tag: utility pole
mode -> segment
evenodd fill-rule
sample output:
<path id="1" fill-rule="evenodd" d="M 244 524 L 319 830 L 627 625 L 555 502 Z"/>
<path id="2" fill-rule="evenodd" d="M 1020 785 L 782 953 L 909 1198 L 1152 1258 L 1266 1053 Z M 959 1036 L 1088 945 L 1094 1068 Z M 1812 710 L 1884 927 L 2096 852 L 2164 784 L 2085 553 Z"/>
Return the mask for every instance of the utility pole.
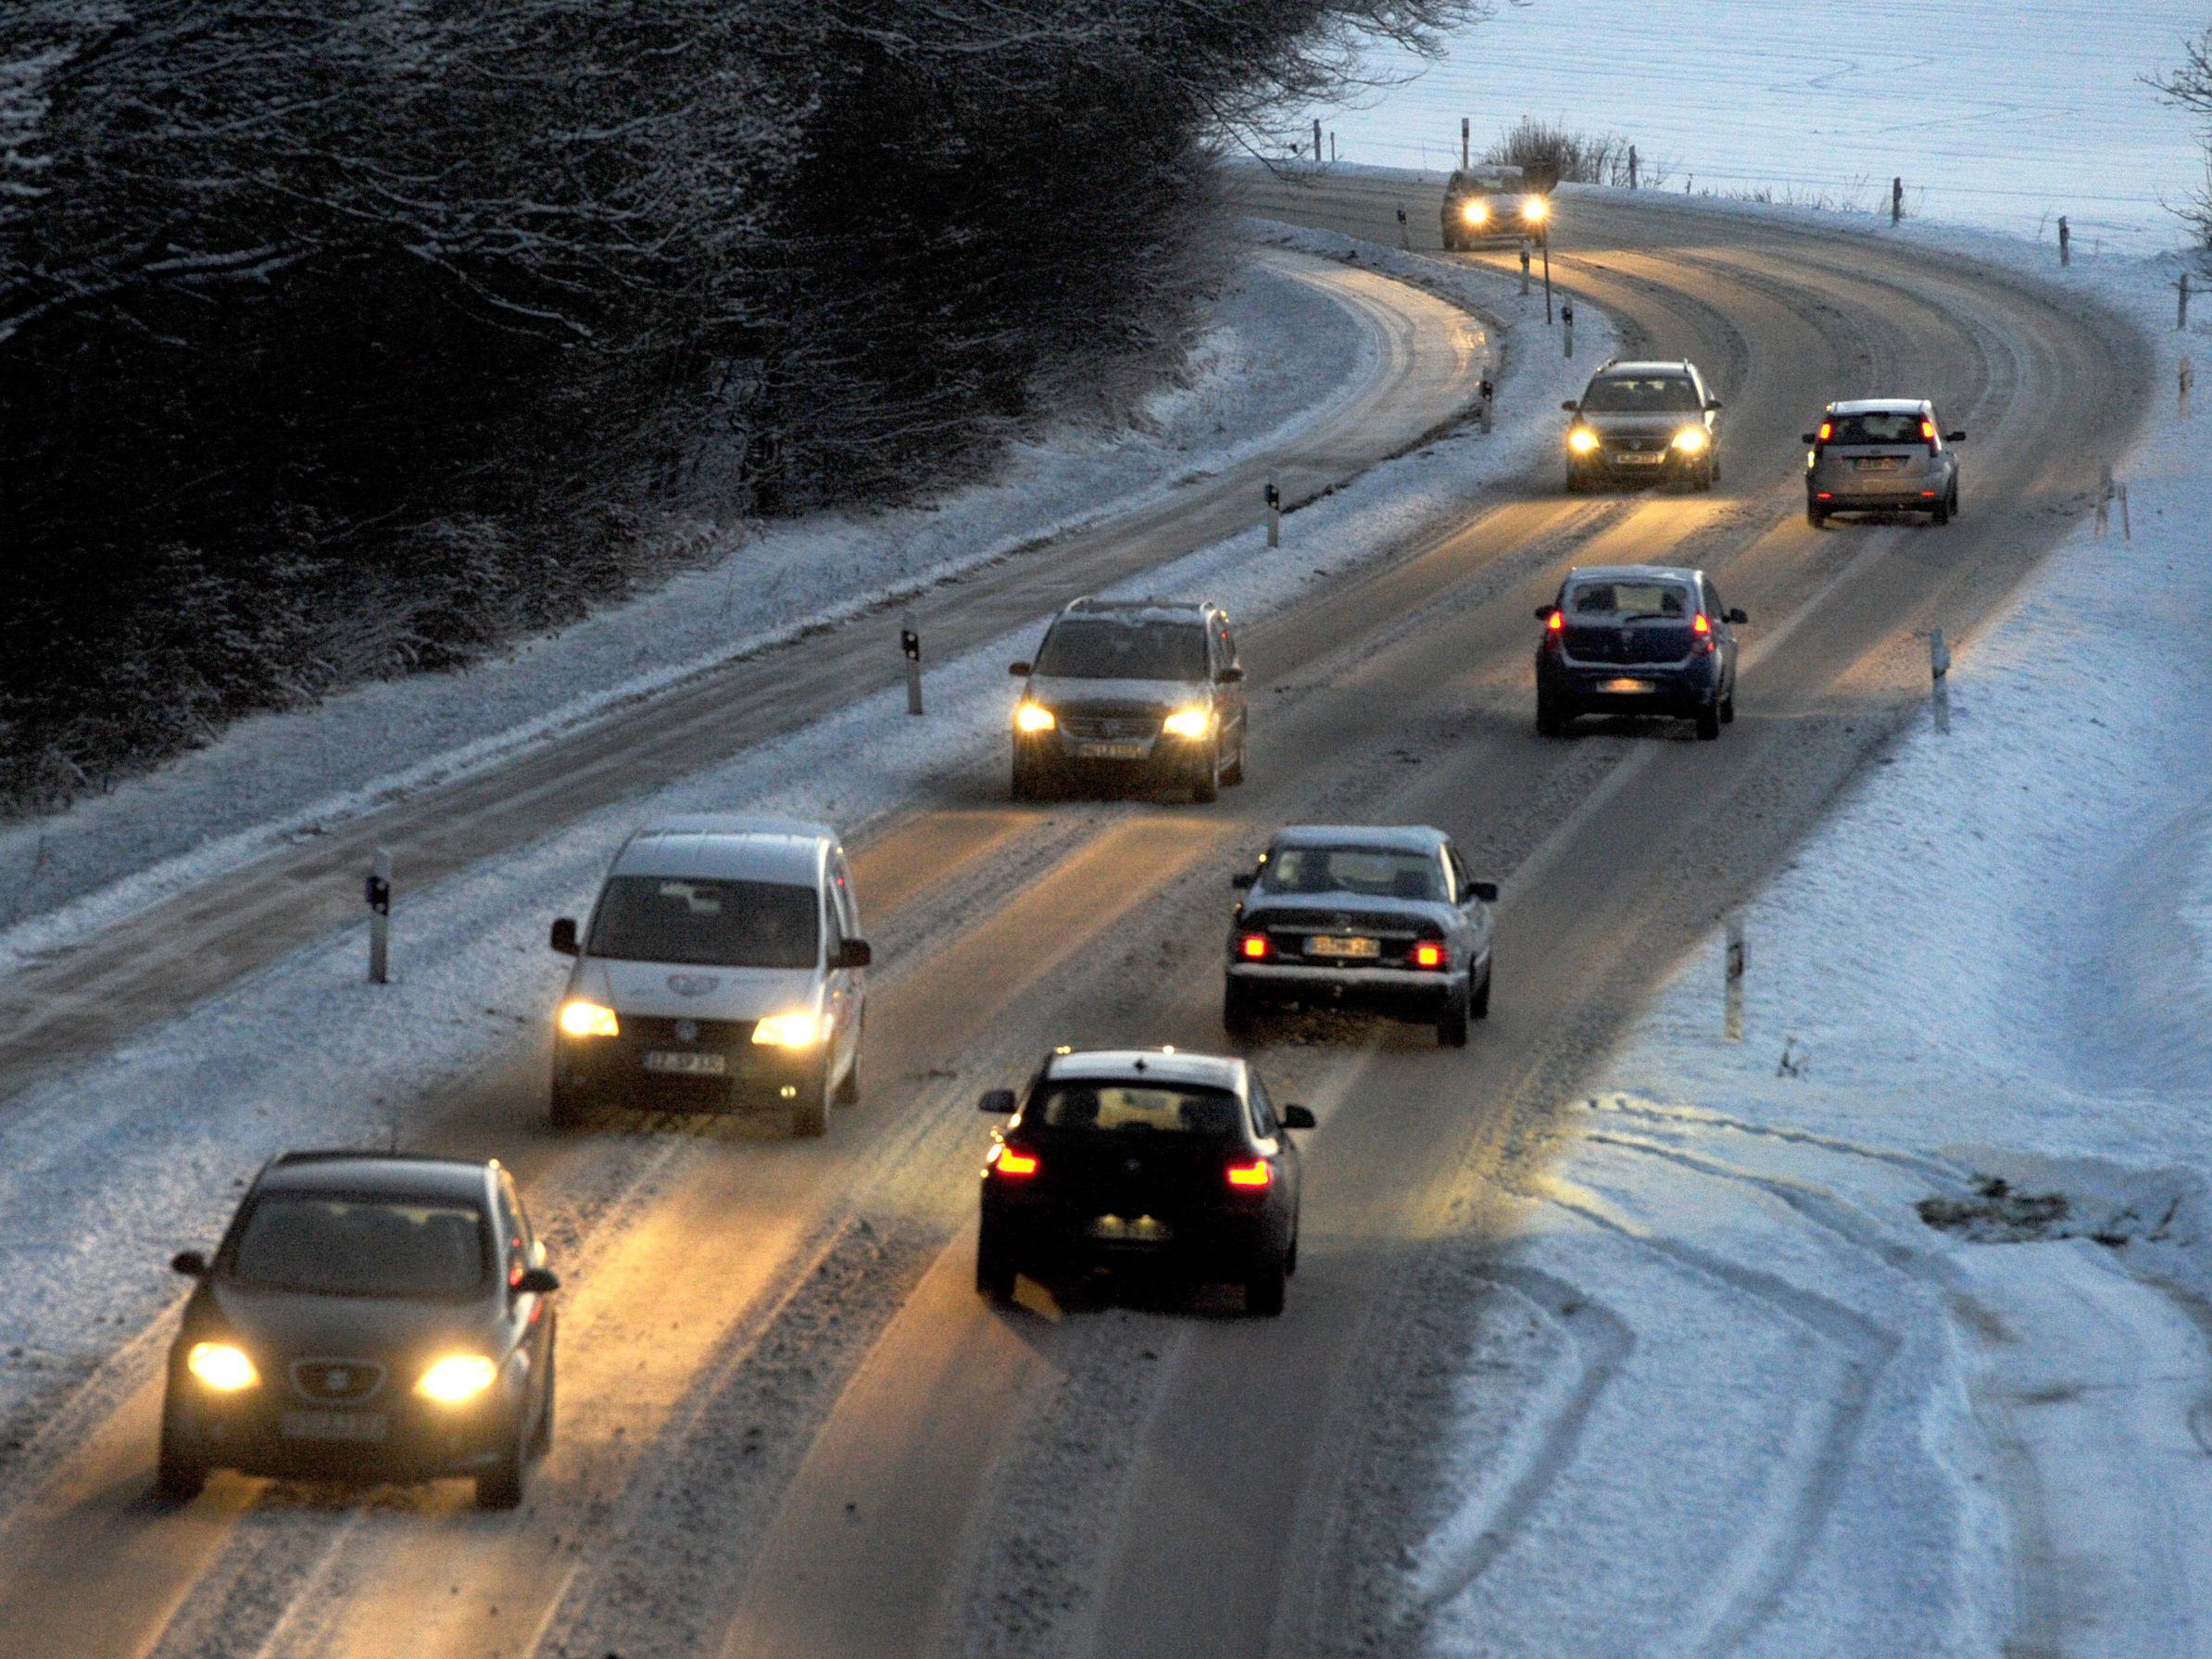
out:
<path id="1" fill-rule="evenodd" d="M 374 848 L 371 872 L 364 881 L 364 898 L 371 913 L 368 983 L 380 986 L 388 984 L 390 921 L 393 861 L 388 848 Z"/>
<path id="2" fill-rule="evenodd" d="M 1313 124 L 1313 157 L 1317 164 L 1322 161 L 1323 132 L 1322 123 L 1319 118 L 1315 118 Z"/>
<path id="3" fill-rule="evenodd" d="M 902 616 L 901 647 L 904 660 L 909 715 L 917 717 L 924 713 L 921 648 L 916 618 L 911 610 Z"/>

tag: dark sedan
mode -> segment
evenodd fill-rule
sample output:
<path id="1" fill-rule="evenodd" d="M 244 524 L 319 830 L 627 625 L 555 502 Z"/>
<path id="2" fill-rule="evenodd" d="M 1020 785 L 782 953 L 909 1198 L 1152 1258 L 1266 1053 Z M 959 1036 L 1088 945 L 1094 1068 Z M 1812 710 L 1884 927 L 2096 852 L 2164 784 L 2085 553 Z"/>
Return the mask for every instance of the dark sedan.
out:
<path id="1" fill-rule="evenodd" d="M 995 1137 L 983 1172 L 976 1274 L 978 1292 L 1000 1302 L 1012 1298 L 1017 1276 L 1115 1267 L 1169 1270 L 1202 1281 L 1240 1283 L 1250 1313 L 1278 1315 L 1297 1257 L 1301 1159 L 1288 1131 L 1313 1127 L 1313 1115 L 1301 1105 L 1274 1106 L 1260 1077 L 1244 1061 L 1166 1050 L 1055 1051 L 1019 1100 L 1012 1089 L 992 1090 L 981 1099 L 983 1112 L 1013 1115 Z"/>
<path id="2" fill-rule="evenodd" d="M 1569 572 L 1556 601 L 1535 611 L 1546 627 L 1536 650 L 1536 724 L 1545 735 L 1562 735 L 1577 715 L 1597 712 L 1665 715 L 1693 720 L 1699 739 L 1715 739 L 1735 717 L 1738 647 L 1733 629 L 1748 622 L 1743 610 L 1725 609 L 1713 581 L 1702 570 L 1640 565 L 1583 568 Z"/>
<path id="3" fill-rule="evenodd" d="M 509 1175 L 496 1163 L 355 1152 L 290 1153 L 266 1166 L 246 1194 L 211 1263 L 197 1251 L 181 1253 L 171 1265 L 197 1280 L 170 1355 L 157 1485 L 171 1500 L 195 1497 L 212 1470 L 226 1468 L 260 1476 L 410 1480 L 472 1476 L 479 1506 L 511 1509 L 522 1501 L 529 1460 L 550 1445 L 555 1393 L 554 1276 Z"/>

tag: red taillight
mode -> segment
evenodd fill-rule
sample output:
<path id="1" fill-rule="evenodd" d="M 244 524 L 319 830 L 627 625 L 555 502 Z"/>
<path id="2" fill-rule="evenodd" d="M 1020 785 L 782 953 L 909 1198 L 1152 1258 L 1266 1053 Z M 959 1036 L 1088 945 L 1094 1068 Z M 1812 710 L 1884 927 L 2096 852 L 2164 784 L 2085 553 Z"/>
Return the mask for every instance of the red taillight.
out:
<path id="1" fill-rule="evenodd" d="M 1921 436 L 1933 453 L 1937 446 L 1937 431 L 1932 421 L 1923 421 L 1920 424 Z"/>
<path id="2" fill-rule="evenodd" d="M 1430 969 L 1441 967 L 1445 961 L 1445 947 L 1440 943 L 1422 940 L 1414 945 L 1413 955 L 1414 965 L 1420 968 Z"/>
<path id="3" fill-rule="evenodd" d="M 997 1150 L 993 1163 L 997 1175 L 1008 1177 L 1031 1177 L 1039 1171 L 1039 1160 L 1036 1155 L 1024 1152 L 1001 1145 Z"/>
<path id="4" fill-rule="evenodd" d="M 1832 433 L 1832 422 L 1823 421 L 1817 431 L 1817 442 L 1824 444 L 1831 440 Z"/>
<path id="5" fill-rule="evenodd" d="M 1819 492 L 1816 498 L 1823 501 L 1828 501 L 1833 498 L 1831 494 L 1827 492 Z"/>
<path id="6" fill-rule="evenodd" d="M 1253 933 L 1242 936 L 1239 946 L 1240 954 L 1247 960 L 1255 961 L 1263 960 L 1268 956 L 1271 948 L 1269 939 L 1265 934 Z"/>
<path id="7" fill-rule="evenodd" d="M 1693 649 L 1700 652 L 1710 652 L 1714 647 L 1712 634 L 1712 625 L 1708 617 L 1702 612 L 1692 617 Z"/>
<path id="8" fill-rule="evenodd" d="M 1564 614 L 1560 610 L 1554 609 L 1547 615 L 1546 627 L 1548 632 L 1556 634 L 1564 631 Z"/>
<path id="9" fill-rule="evenodd" d="M 1263 1159 L 1248 1163 L 1230 1164 L 1225 1173 L 1230 1187 L 1251 1189 L 1261 1189 L 1268 1187 L 1272 1179 L 1272 1168 Z"/>

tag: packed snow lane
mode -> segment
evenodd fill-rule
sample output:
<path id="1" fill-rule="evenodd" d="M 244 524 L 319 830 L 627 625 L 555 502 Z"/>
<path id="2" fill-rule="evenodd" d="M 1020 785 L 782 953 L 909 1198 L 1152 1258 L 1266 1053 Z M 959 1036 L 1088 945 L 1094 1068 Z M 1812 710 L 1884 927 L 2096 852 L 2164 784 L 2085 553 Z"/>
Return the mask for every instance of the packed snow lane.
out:
<path id="1" fill-rule="evenodd" d="M 1615 1405 L 1642 1364 L 1697 1374 L 1624 1338 L 1638 1287 L 1677 1286 L 1718 1323 L 1753 1308 L 1762 1350 L 1808 1384 L 1803 1398 L 1733 1392 L 1742 1436 L 1792 1477 L 1744 1529 L 1717 1511 L 1683 1545 L 1682 1631 L 1724 1645 L 1792 1606 L 1791 1560 L 1859 1489 L 1829 1478 L 1921 1355 L 1826 1282 L 1793 1293 L 1798 1263 L 1653 1251 L 1627 1187 L 1543 1209 L 1581 1257 L 1502 1284 L 1483 1275 L 1577 1122 L 1558 1105 L 1715 914 L 1770 873 L 1921 691 L 1929 621 L 1966 634 L 2061 530 L 2138 418 L 2148 381 L 2140 340 L 2089 308 L 1873 238 L 1713 219 L 1641 202 L 1603 207 L 1557 265 L 1645 351 L 1695 356 L 1728 400 L 1733 449 L 1715 494 L 1562 497 L 1555 452 L 1538 453 L 1519 493 L 1241 630 L 1253 717 L 1251 781 L 1210 809 L 1120 801 L 1008 809 L 1002 704 L 965 750 L 915 760 L 915 811 L 854 840 L 863 914 L 880 956 L 861 1105 L 806 1144 L 730 1125 L 608 1121 L 575 1137 L 544 1129 L 545 1012 L 450 1050 L 445 1024 L 366 1010 L 359 1048 L 327 1052 L 320 959 L 302 951 L 289 999 L 262 975 L 83 1075 L 99 1110 L 73 1127 L 50 1089 L 15 1138 L 0 1125 L 6 1202 L 41 1231 L 0 1251 L 54 1343 L 106 1321 L 118 1333 L 109 1391 L 35 1423 L 0 1526 L 0 1628 L 72 1654 L 242 1655 L 1021 1654 L 1417 1653 L 1433 1632 L 1403 1613 L 1401 1556 L 1424 1543 L 1453 1401 L 1435 1385 L 1474 1313 L 1506 1308 L 1529 1334 L 1493 1374 L 1540 1414 L 1463 1547 L 1435 1565 L 1432 1615 L 1459 1620 L 1545 1567 L 1544 1540 L 1573 1536 L 1577 1472 L 1635 1425 Z M 563 1271 L 562 1429 L 519 1515 L 468 1514 L 461 1492 L 304 1492 L 226 1477 L 183 1512 L 150 1507 L 151 1417 L 123 1340 L 155 1316 L 141 1290 L 99 1291 L 186 1243 L 177 1194 L 294 1121 L 329 1129 L 286 1084 L 346 1060 L 407 1099 L 410 1137 L 512 1163 Z M 1233 873 L 1280 823 L 1347 818 L 1437 824 L 1504 889 L 1494 1012 L 1464 1051 L 1416 1028 L 1315 1019 L 1271 1024 L 1251 1049 L 1278 1098 L 1312 1106 L 1300 1267 L 1280 1320 L 1242 1319 L 1234 1294 L 1115 1302 L 1079 1289 L 1008 1313 L 958 1292 L 971 1270 L 980 1088 L 1017 1082 L 1051 1042 L 1220 1046 L 1221 949 Z M 1629 723 L 1542 742 L 1529 720 L 1530 614 L 1570 564 L 1658 556 L 1703 566 L 1751 615 L 1739 722 L 1717 746 Z M 1892 525 L 1816 534 L 1804 524 L 1799 430 L 1834 385 L 1914 375 L 1978 435 L 1967 516 L 1941 536 Z M 423 896 L 418 927 L 449 942 L 450 972 L 500 977 L 591 870 L 586 850 L 552 849 Z M 835 738 L 798 781 L 754 756 L 696 781 L 725 802 L 821 814 L 836 798 Z M 221 1074 L 221 1100 L 191 1062 L 201 1028 L 265 1032 L 269 1047 Z M 1364 186 L 1310 203 L 1396 228 L 1391 200 Z M 1679 1423 L 1643 1468 L 1697 1471 L 1698 1425 Z M 1301 534 L 1356 533 L 1358 490 L 1314 508 Z M 459 1057 L 432 1087 L 394 1066 L 410 1042 Z M 123 1189 L 160 1213 L 116 1242 L 99 1223 Z M 1617 1267 L 1587 1310 L 1570 1288 Z"/>

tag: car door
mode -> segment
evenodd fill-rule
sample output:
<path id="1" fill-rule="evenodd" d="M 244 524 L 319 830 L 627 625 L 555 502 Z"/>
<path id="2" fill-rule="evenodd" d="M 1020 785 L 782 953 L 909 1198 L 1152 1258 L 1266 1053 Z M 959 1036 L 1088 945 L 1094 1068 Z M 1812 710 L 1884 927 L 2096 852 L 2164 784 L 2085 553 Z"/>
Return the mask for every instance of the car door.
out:
<path id="1" fill-rule="evenodd" d="M 836 1049 L 833 1061 L 841 1069 L 856 1052 L 863 1025 L 866 988 L 864 969 L 838 969 L 829 974 Z M 834 850 L 829 866 L 831 878 L 830 909 L 833 956 L 848 941 L 862 937 L 850 869 L 841 848 Z"/>
<path id="2" fill-rule="evenodd" d="M 1452 843 L 1446 843 L 1445 856 L 1451 877 L 1453 902 L 1460 917 L 1460 937 L 1456 942 L 1470 966 L 1471 983 L 1479 984 L 1480 971 L 1487 968 L 1491 948 L 1493 924 L 1489 906 L 1476 897 L 1471 875 Z"/>
<path id="3" fill-rule="evenodd" d="M 1701 600 L 1716 636 L 1717 647 L 1723 654 L 1722 697 L 1732 697 L 1734 693 L 1738 646 L 1732 627 L 1727 620 L 1726 609 L 1711 577 L 1700 575 Z"/>
<path id="4" fill-rule="evenodd" d="M 1296 1138 L 1284 1129 L 1263 1081 L 1256 1071 L 1248 1071 L 1249 1104 L 1251 1126 L 1263 1149 L 1272 1147 L 1276 1150 L 1268 1155 L 1282 1184 L 1285 1216 L 1294 1231 L 1299 1204 L 1302 1165 Z"/>
<path id="5" fill-rule="evenodd" d="M 1241 757 L 1246 740 L 1249 706 L 1240 674 L 1225 681 L 1222 675 L 1230 669 L 1241 670 L 1233 635 L 1225 615 L 1215 615 L 1211 648 L 1213 656 L 1213 673 L 1217 704 L 1222 715 L 1222 730 L 1225 740 L 1225 750 Z"/>
<path id="6" fill-rule="evenodd" d="M 499 1237 L 500 1272 L 508 1290 L 505 1310 L 507 1349 L 523 1348 L 532 1372 L 534 1392 L 541 1391 L 551 1331 L 545 1297 L 513 1290 L 526 1270 L 544 1264 L 544 1249 L 534 1237 L 511 1175 L 502 1169 L 496 1183 L 495 1213 Z"/>

